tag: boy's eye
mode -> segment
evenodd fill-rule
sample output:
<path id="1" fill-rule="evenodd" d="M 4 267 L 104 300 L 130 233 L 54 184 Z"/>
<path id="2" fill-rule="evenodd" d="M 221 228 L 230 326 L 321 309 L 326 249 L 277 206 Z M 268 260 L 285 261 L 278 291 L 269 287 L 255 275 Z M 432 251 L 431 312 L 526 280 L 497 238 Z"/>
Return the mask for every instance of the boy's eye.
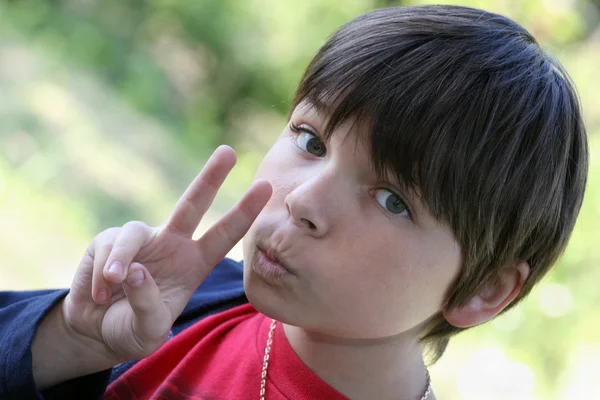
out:
<path id="1" fill-rule="evenodd" d="M 381 206 L 391 213 L 396 214 L 408 214 L 408 210 L 403 200 L 396 194 L 386 189 L 374 189 L 374 196 L 378 202 Z"/>
<path id="2" fill-rule="evenodd" d="M 311 133 L 306 131 L 301 131 L 296 139 L 298 146 L 303 150 L 309 153 L 318 157 L 322 157 L 326 154 L 326 149 L 324 144 L 318 137 Z"/>

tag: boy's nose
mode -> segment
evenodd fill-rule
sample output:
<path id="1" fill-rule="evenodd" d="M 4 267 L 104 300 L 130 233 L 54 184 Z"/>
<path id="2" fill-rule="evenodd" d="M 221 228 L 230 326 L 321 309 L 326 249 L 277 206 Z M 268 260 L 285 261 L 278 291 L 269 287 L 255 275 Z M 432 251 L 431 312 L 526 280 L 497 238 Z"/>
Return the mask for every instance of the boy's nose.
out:
<path id="1" fill-rule="evenodd" d="M 303 183 L 292 190 L 285 198 L 285 204 L 288 214 L 296 225 L 305 230 L 313 237 L 323 237 L 330 231 L 335 221 L 336 207 L 339 212 L 339 201 L 337 207 L 332 203 L 336 200 L 332 197 L 335 192 L 327 183 L 323 177 L 317 177 Z"/>

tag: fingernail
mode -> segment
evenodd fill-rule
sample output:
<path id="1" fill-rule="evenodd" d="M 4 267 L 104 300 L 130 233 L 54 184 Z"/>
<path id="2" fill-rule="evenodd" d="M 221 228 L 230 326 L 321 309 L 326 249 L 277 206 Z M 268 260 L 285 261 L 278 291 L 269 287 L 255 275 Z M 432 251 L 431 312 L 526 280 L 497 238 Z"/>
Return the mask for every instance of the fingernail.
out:
<path id="1" fill-rule="evenodd" d="M 144 280 L 144 274 L 143 272 L 139 270 L 135 270 L 130 273 L 126 279 L 126 282 L 128 285 L 136 287 L 137 286 L 141 286 Z"/>
<path id="2" fill-rule="evenodd" d="M 107 293 L 106 289 L 101 289 L 98 294 L 97 297 L 97 301 L 101 303 L 105 302 L 107 299 Z"/>
<path id="3" fill-rule="evenodd" d="M 112 263 L 109 268 L 108 271 L 118 275 L 121 275 L 123 272 L 123 267 L 121 263 L 117 261 L 116 261 Z"/>

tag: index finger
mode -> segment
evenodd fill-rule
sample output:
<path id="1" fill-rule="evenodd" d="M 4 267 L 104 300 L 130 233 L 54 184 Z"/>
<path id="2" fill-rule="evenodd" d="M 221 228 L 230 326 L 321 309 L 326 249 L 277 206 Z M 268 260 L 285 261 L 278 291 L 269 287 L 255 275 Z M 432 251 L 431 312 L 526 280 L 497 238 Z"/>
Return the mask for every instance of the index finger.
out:
<path id="1" fill-rule="evenodd" d="M 219 189 L 227 176 L 237 161 L 236 155 L 232 148 L 225 145 L 221 145 L 214 152 L 198 175 L 192 182 L 178 201 L 175 208 L 166 225 L 166 229 L 172 232 L 178 233 L 191 238 L 202 218 L 212 203 Z"/>

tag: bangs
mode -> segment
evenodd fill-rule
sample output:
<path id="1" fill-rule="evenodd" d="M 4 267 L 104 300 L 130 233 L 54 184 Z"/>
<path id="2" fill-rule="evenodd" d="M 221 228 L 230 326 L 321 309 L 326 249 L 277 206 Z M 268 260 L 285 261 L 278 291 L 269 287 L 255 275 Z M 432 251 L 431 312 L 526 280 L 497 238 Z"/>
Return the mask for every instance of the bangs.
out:
<path id="1" fill-rule="evenodd" d="M 504 17 L 480 12 L 481 30 L 473 19 L 452 17 L 453 9 L 445 9 L 446 22 L 439 21 L 439 13 L 425 13 L 416 7 L 405 9 L 405 16 L 387 17 L 388 9 L 379 10 L 358 18 L 337 31 L 314 57 L 298 87 L 293 103 L 292 110 L 302 101 L 307 101 L 327 111 L 328 119 L 324 134 L 327 139 L 342 122 L 353 119 L 367 128 L 367 142 L 374 171 L 383 179 L 391 173 L 403 190 L 419 193 L 422 202 L 436 218 L 457 219 L 459 211 L 454 209 L 464 204 L 464 197 L 485 186 L 483 180 L 506 177 L 507 162 L 517 156 L 519 143 L 526 135 L 515 135 L 514 128 L 532 123 L 521 111 L 528 108 L 539 110 L 547 93 L 541 78 L 553 72 L 541 63 L 539 49 L 531 44 L 535 40 L 524 30 L 518 30 L 512 25 L 513 32 L 507 32 Z M 490 30 L 490 24 L 499 26 L 497 30 Z M 486 47 L 484 52 L 477 43 Z"/>

